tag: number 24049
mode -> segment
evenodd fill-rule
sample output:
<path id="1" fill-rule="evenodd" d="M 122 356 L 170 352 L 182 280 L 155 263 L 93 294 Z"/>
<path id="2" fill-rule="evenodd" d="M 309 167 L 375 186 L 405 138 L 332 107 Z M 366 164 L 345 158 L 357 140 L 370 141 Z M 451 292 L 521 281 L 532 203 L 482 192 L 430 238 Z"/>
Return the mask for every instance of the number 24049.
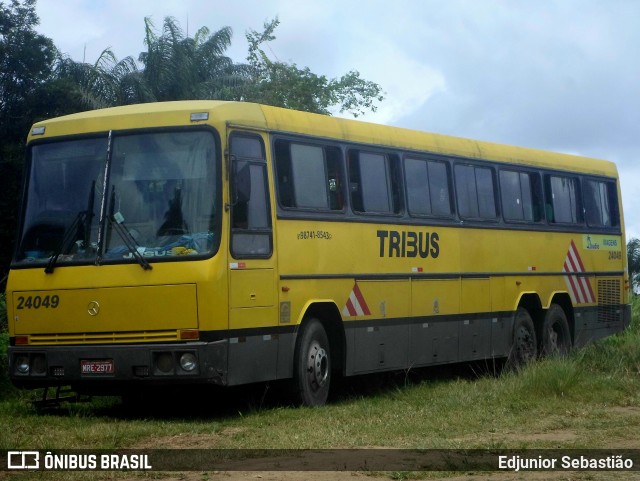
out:
<path id="1" fill-rule="evenodd" d="M 622 252 L 620 251 L 609 251 L 608 259 L 611 260 L 621 260 L 622 258 Z"/>
<path id="2" fill-rule="evenodd" d="M 19 296 L 16 308 L 19 310 L 26 309 L 55 308 L 59 307 L 60 299 L 58 295 L 44 296 Z"/>

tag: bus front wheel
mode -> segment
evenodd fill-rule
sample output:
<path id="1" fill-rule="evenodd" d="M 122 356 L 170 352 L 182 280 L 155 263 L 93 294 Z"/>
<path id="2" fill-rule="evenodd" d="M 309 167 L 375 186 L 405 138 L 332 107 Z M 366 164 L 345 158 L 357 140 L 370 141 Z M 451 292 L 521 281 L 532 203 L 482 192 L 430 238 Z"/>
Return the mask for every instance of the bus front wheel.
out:
<path id="1" fill-rule="evenodd" d="M 511 350 L 508 359 L 508 366 L 514 369 L 518 369 L 536 359 L 537 355 L 537 344 L 535 328 L 531 316 L 527 310 L 523 308 L 519 308 L 516 313 L 515 318 Z"/>
<path id="2" fill-rule="evenodd" d="M 329 391 L 331 378 L 331 362 L 329 341 L 325 330 L 318 319 L 312 319 L 304 325 L 297 338 L 294 371 L 295 390 L 300 403 L 307 406 L 320 406 L 326 403 Z"/>
<path id="3" fill-rule="evenodd" d="M 542 328 L 542 356 L 555 356 L 568 354 L 572 346 L 571 336 L 569 326 L 565 312 L 558 304 L 552 304 L 546 312 Z"/>

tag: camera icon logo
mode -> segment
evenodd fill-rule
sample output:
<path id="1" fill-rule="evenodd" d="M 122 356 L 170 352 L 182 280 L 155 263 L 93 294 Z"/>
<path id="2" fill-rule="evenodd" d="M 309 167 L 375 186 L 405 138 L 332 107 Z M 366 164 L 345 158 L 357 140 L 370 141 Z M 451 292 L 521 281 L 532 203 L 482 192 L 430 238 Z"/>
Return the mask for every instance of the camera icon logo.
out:
<path id="1" fill-rule="evenodd" d="M 37 451 L 8 451 L 7 458 L 7 469 L 12 470 L 22 470 L 39 469 L 40 465 L 40 453 Z"/>

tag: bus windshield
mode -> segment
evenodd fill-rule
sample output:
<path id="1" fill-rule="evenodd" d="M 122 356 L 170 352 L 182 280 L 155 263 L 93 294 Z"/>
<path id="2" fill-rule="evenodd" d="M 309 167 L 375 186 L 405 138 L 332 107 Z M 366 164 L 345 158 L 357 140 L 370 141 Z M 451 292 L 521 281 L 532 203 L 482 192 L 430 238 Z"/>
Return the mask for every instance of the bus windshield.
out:
<path id="1" fill-rule="evenodd" d="M 31 150 L 22 228 L 14 263 L 23 266 L 48 264 L 48 272 L 55 265 L 100 263 L 105 262 L 135 262 L 141 260 L 175 260 L 212 255 L 215 234 L 216 160 L 215 136 L 209 131 L 167 131 L 75 139 L 34 145 Z"/>

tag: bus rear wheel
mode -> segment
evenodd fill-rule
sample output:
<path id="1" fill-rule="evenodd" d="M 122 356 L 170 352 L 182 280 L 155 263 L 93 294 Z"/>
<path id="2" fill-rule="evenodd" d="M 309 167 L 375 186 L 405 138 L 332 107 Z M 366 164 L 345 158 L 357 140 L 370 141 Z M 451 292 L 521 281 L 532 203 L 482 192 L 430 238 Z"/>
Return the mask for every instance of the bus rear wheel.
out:
<path id="1" fill-rule="evenodd" d="M 568 354 L 570 352 L 572 345 L 570 330 L 566 315 L 563 309 L 558 304 L 552 304 L 546 312 L 542 328 L 542 343 L 541 347 L 543 356 L 560 356 Z"/>
<path id="2" fill-rule="evenodd" d="M 523 308 L 519 308 L 516 313 L 514 323 L 512 344 L 507 363 L 508 367 L 517 370 L 530 362 L 535 360 L 537 356 L 537 342 L 535 329 L 533 321 L 528 311 Z"/>
<path id="3" fill-rule="evenodd" d="M 298 336 L 298 340 L 296 344 L 296 352 L 294 370 L 294 376 L 295 388 L 298 400 L 302 405 L 311 406 L 319 406 L 324 405 L 328 397 L 330 385 L 332 368 L 329 343 L 327 335 L 321 323 L 316 319 L 311 319 L 305 324 Z"/>

